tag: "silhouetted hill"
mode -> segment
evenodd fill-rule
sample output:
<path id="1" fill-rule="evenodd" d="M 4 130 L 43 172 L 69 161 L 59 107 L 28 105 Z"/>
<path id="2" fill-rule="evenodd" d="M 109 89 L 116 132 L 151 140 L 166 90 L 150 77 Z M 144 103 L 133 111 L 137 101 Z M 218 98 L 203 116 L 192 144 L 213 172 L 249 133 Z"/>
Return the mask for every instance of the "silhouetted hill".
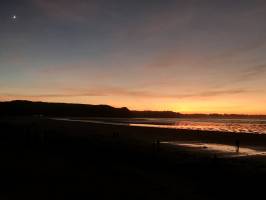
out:
<path id="1" fill-rule="evenodd" d="M 147 118 L 177 118 L 181 116 L 181 114 L 176 112 L 168 111 L 132 111 L 131 110 L 132 116 L 142 118 L 140 117 Z"/>
<path id="2" fill-rule="evenodd" d="M 116 108 L 106 105 L 94 105 L 78 104 L 56 103 L 35 102 L 27 101 L 22 101 L 16 100 L 18 101 L 4 102 L 0 102 L 0 112 L 2 116 L 13 115 L 11 116 L 21 115 L 26 116 L 30 115 L 59 116 L 68 116 L 89 117 L 130 117 L 130 111 L 126 108 Z"/>
<path id="3" fill-rule="evenodd" d="M 16 100 L 17 101 L 4 102 L 0 102 L 0 116 L 31 116 L 35 115 L 50 116 L 62 116 L 67 117 L 65 116 L 74 117 L 156 117 L 166 117 L 170 118 L 173 117 L 177 117 L 181 114 L 177 113 L 168 111 L 131 111 L 125 107 L 120 108 L 116 108 L 106 105 L 96 105 L 78 104 L 60 103 L 56 103 L 36 102 Z"/>
<path id="4" fill-rule="evenodd" d="M 81 104 L 59 103 L 33 102 L 29 101 L 15 100 L 17 101 L 0 102 L 0 116 L 31 116 L 36 115 L 64 117 L 126 117 L 149 118 L 177 118 L 181 117 L 186 118 L 245 118 L 260 118 L 265 119 L 266 117 L 265 115 L 250 115 L 228 114 L 182 114 L 177 112 L 167 111 L 132 111 L 125 107 L 119 108 L 115 108 L 111 106 L 107 105 L 95 105 Z"/>

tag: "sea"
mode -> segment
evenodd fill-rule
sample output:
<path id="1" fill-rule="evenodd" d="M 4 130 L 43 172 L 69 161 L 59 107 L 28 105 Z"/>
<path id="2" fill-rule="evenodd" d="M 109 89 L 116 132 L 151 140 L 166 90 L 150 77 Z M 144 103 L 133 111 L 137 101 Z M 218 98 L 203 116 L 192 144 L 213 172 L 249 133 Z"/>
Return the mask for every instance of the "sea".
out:
<path id="1" fill-rule="evenodd" d="M 221 118 L 217 118 L 206 117 L 202 118 L 69 118 L 67 119 L 65 118 L 60 120 L 87 122 L 102 124 L 106 124 L 121 125 L 130 126 L 151 127 L 177 129 L 199 130 L 210 131 L 228 132 L 241 133 L 266 134 L 266 119 L 264 118 Z M 57 118 L 58 121 L 61 118 Z"/>

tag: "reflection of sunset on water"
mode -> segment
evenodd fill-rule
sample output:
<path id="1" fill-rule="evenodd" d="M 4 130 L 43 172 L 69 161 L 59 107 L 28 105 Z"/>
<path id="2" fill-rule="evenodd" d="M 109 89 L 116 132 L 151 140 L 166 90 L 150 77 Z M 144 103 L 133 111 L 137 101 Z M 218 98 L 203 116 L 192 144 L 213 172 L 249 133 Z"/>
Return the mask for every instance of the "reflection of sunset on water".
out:
<path id="1" fill-rule="evenodd" d="M 185 121 L 177 121 L 174 126 L 181 129 L 203 130 L 213 131 L 232 132 L 237 132 L 242 133 L 240 132 L 251 133 L 266 133 L 266 123 L 262 124 L 250 123 L 246 123 L 218 122 L 203 122 Z"/>
<path id="2" fill-rule="evenodd" d="M 243 133 L 262 134 L 266 134 L 266 119 L 229 119 L 199 118 L 184 119 L 180 118 L 99 118 L 77 119 L 55 118 L 56 120 L 73 121 L 77 121 L 94 123 L 103 124 L 124 125 L 129 126 L 152 127 L 162 128 L 179 129 L 197 130 L 208 131 L 215 131 L 233 133 Z"/>
<path id="3" fill-rule="evenodd" d="M 262 155 L 266 155 L 266 149 L 262 150 L 257 149 L 254 147 L 241 147 L 239 151 L 240 152 L 236 152 L 236 147 L 232 145 L 219 144 L 211 143 L 199 143 L 193 142 L 195 143 L 181 142 L 164 142 L 162 143 L 167 144 L 174 145 L 184 147 L 195 149 L 200 149 L 198 150 L 204 151 L 223 154 L 223 156 L 235 157 L 242 156 L 251 156 Z"/>

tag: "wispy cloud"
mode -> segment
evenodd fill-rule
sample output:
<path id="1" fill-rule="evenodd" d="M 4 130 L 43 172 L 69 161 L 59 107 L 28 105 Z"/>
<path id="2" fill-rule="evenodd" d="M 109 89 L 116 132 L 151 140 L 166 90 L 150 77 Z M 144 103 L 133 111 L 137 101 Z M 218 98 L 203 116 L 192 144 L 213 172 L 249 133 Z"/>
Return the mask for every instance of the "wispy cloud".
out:
<path id="1" fill-rule="evenodd" d="M 194 12 L 193 12 L 195 7 L 193 6 L 195 1 L 175 1 L 177 2 L 171 4 L 164 7 L 163 6 L 158 10 L 149 9 L 146 14 L 139 23 L 136 24 L 136 26 L 131 26 L 131 28 L 127 31 L 133 36 L 137 36 L 139 35 L 143 37 L 153 38 L 155 34 L 156 36 L 163 34 L 161 33 L 166 33 L 170 34 L 171 32 L 175 30 L 179 27 L 180 28 L 185 26 L 192 20 L 194 16 Z"/>
<path id="2" fill-rule="evenodd" d="M 32 94 L 28 95 L 14 94 L 4 93 L 0 94 L 2 97 L 15 98 L 22 98 L 26 99 L 37 98 L 45 98 L 78 97 L 86 97 L 109 96 L 117 96 L 141 98 L 166 98 L 177 99 L 196 98 L 194 97 L 201 98 L 207 98 L 219 96 L 234 95 L 253 92 L 255 91 L 251 91 L 242 89 L 220 90 L 212 90 L 195 93 L 187 93 L 177 94 L 179 93 L 171 94 L 165 94 L 142 90 L 132 90 L 120 88 L 96 88 L 98 89 L 85 90 L 81 90 L 63 93 L 43 94 Z"/>
<path id="3" fill-rule="evenodd" d="M 243 71 L 240 75 L 240 76 L 237 81 L 248 81 L 253 80 L 261 76 L 261 75 L 265 75 L 266 71 L 266 65 L 264 64 L 260 65 L 259 65 L 251 67 Z"/>
<path id="4" fill-rule="evenodd" d="M 95 1 L 72 0 L 71 0 L 32 0 L 33 4 L 48 16 L 55 17 L 59 19 L 66 20 L 82 21 L 85 19 L 96 15 L 99 8 L 100 4 Z"/>
<path id="5" fill-rule="evenodd" d="M 255 41 L 253 41 L 248 44 L 242 44 L 242 46 L 237 47 L 229 49 L 227 49 L 217 55 L 208 58 L 209 63 L 210 62 L 217 61 L 227 61 L 236 58 L 243 58 L 244 55 L 247 55 L 266 46 L 266 36 Z"/>

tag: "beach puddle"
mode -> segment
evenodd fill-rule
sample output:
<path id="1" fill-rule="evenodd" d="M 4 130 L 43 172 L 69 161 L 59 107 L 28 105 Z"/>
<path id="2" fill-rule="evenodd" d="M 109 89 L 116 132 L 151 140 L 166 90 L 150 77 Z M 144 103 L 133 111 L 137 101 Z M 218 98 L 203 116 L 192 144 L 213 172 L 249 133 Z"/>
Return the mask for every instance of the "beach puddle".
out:
<path id="1" fill-rule="evenodd" d="M 192 143 L 182 142 L 161 142 L 163 143 L 173 145 L 190 148 L 196 150 L 209 152 L 216 153 L 224 157 L 233 157 L 248 156 L 265 155 L 266 157 L 266 149 L 257 149 L 254 147 L 240 147 L 238 153 L 236 146 L 230 145 L 221 144 L 211 143 L 196 143 L 190 142 Z"/>
<path id="2" fill-rule="evenodd" d="M 211 143 L 189 142 L 183 142 L 170 141 L 166 141 L 161 143 L 172 145 L 188 148 L 192 150 L 199 151 L 204 151 L 225 157 L 233 157 L 248 156 L 265 155 L 266 157 L 266 148 L 260 148 L 256 146 L 245 146 L 239 148 L 239 152 L 237 152 L 236 146 L 232 145 L 228 145 L 215 143 Z M 97 124 L 117 125 L 130 126 L 150 127 L 163 128 L 173 128 L 173 126 L 171 125 L 166 125 L 146 124 L 137 124 L 128 122 L 126 123 L 121 122 L 117 121 L 118 122 L 113 122 L 97 120 L 83 119 L 85 120 L 77 119 L 56 118 L 52 118 L 50 119 L 63 121 L 80 122 L 85 122 Z M 242 129 L 241 130 L 241 131 L 245 131 L 247 130 Z M 206 130 L 203 128 L 199 130 Z"/>

